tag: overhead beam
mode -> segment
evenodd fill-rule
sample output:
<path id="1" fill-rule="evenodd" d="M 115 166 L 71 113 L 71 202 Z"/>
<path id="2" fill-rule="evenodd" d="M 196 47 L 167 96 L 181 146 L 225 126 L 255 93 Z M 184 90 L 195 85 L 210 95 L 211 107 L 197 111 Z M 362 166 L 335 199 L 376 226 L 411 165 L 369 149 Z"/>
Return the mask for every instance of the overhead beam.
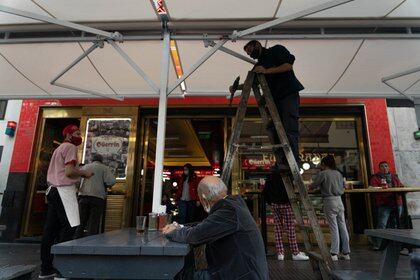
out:
<path id="1" fill-rule="evenodd" d="M 85 93 L 96 96 L 108 99 L 111 99 L 119 101 L 123 101 L 125 97 L 112 94 L 105 94 L 91 90 L 81 88 L 57 82 L 52 85 L 63 88 Z M 56 98 L 58 97 L 52 96 L 49 97 L 52 98 Z"/>
<path id="2" fill-rule="evenodd" d="M 114 48 L 127 63 L 139 74 L 154 91 L 158 94 L 159 94 L 159 88 L 147 75 L 131 58 L 127 53 L 118 46 L 118 44 L 111 40 L 106 41 L 114 47 Z"/>
<path id="3" fill-rule="evenodd" d="M 43 22 L 49 23 L 74 29 L 104 37 L 105 38 L 116 40 L 122 40 L 122 35 L 117 32 L 112 33 L 104 31 L 94 28 L 83 25 L 78 24 L 67 21 L 57 19 L 29 12 L 16 9 L 2 5 L 0 5 L 0 11 L 10 14 L 32 19 Z"/>
<path id="4" fill-rule="evenodd" d="M 260 31 L 274 27 L 284 23 L 310 15 L 316 13 L 338 6 L 355 0 L 334 0 L 304 10 L 287 16 L 278 18 L 274 20 L 266 22 L 250 28 L 237 32 L 232 32 L 231 39 L 235 40 L 238 38 L 251 34 L 256 33 Z"/>
<path id="5" fill-rule="evenodd" d="M 206 61 L 219 49 L 228 41 L 226 39 L 220 41 L 205 54 L 199 59 L 197 61 L 192 67 L 178 79 L 169 87 L 167 95 L 168 95 L 192 74 Z"/>
<path id="6" fill-rule="evenodd" d="M 387 76 L 382 78 L 381 81 L 386 85 L 400 94 L 404 96 L 408 99 L 413 100 L 413 97 L 409 96 L 404 90 L 401 90 L 394 86 L 389 82 L 394 79 L 395 79 L 412 74 L 420 71 L 420 67 L 416 67 L 414 68 Z"/>
<path id="7" fill-rule="evenodd" d="M 256 61 L 248 57 L 230 49 L 222 46 L 222 47 L 219 48 L 219 50 L 235 57 L 245 61 L 251 64 L 256 64 Z M 204 43 L 206 47 L 209 46 L 213 47 L 217 44 L 213 41 L 208 40 L 204 40 Z"/>

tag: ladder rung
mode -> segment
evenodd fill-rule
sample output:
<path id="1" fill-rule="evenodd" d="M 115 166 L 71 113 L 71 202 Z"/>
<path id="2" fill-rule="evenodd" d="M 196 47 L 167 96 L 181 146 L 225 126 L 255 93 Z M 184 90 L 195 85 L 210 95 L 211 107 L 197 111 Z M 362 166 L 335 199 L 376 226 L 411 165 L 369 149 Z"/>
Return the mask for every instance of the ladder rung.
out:
<path id="1" fill-rule="evenodd" d="M 312 226 L 303 224 L 304 225 L 299 225 L 300 229 L 309 230 L 309 231 L 313 231 L 313 230 Z"/>
<path id="2" fill-rule="evenodd" d="M 246 150 L 262 150 L 273 149 L 286 147 L 287 145 L 280 144 L 270 145 L 255 146 L 245 145 L 239 145 L 237 144 L 236 146 L 241 149 Z"/>
<path id="3" fill-rule="evenodd" d="M 317 252 L 313 251 L 308 251 L 310 252 L 306 252 L 306 253 L 309 257 L 321 262 L 324 262 L 324 260 L 321 254 Z"/>

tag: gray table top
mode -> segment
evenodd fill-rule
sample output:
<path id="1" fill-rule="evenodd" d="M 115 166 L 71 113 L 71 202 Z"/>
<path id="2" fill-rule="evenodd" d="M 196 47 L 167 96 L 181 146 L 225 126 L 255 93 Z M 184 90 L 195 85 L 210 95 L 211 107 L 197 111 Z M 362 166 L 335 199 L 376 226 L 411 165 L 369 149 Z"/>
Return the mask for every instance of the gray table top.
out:
<path id="1" fill-rule="evenodd" d="M 369 236 L 382 238 L 384 239 L 396 241 L 407 244 L 415 245 L 416 246 L 420 246 L 420 230 L 406 229 L 367 229 L 366 231 L 365 229 L 365 234 Z"/>
<path id="2" fill-rule="evenodd" d="M 138 255 L 183 256 L 187 255 L 190 249 L 190 245 L 169 241 L 160 231 L 154 231 L 146 232 L 141 235 L 137 235 L 136 230 L 132 228 L 128 228 L 91 236 L 57 244 L 52 247 L 51 252 L 56 255 Z"/>

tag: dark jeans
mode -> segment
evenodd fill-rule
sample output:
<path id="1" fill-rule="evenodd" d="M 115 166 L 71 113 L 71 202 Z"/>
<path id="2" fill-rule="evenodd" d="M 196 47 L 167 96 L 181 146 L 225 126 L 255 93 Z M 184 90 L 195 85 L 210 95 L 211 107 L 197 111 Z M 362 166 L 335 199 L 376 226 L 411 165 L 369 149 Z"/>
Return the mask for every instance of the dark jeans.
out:
<path id="1" fill-rule="evenodd" d="M 403 208 L 402 204 L 397 206 L 378 206 L 377 209 L 377 229 L 394 228 L 394 229 L 399 227 L 397 226 L 401 226 L 401 219 L 403 212 Z M 379 249 L 382 248 L 383 243 L 381 238 L 373 238 L 373 246 Z"/>
<path id="2" fill-rule="evenodd" d="M 275 103 L 280 117 L 288 139 L 293 153 L 297 162 L 299 163 L 299 114 L 300 98 L 298 93 L 293 93 L 295 94 L 290 94 L 280 99 L 275 99 Z M 277 137 L 277 133 L 275 133 L 276 137 L 275 136 L 276 143 L 279 143 L 279 139 Z M 283 162 L 286 159 L 282 158 Z"/>
<path id="3" fill-rule="evenodd" d="M 94 235 L 99 233 L 99 228 L 101 220 L 105 205 L 105 201 L 106 200 L 91 196 L 79 196 L 79 205 L 80 221 L 80 225 L 77 229 L 75 238 L 80 238 L 84 236 Z"/>
<path id="4" fill-rule="evenodd" d="M 178 204 L 179 210 L 179 223 L 182 224 L 190 223 L 194 222 L 194 213 L 196 206 L 196 202 L 192 200 L 193 201 L 189 201 L 179 200 Z"/>
<path id="5" fill-rule="evenodd" d="M 41 244 L 41 259 L 42 263 L 41 267 L 42 271 L 47 271 L 53 269 L 53 255 L 50 253 L 52 245 L 56 242 L 63 242 L 71 240 L 73 238 L 75 227 L 71 227 L 67 218 L 62 201 L 56 188 L 52 187 L 47 196 L 48 206 L 47 215 L 44 227 Z"/>

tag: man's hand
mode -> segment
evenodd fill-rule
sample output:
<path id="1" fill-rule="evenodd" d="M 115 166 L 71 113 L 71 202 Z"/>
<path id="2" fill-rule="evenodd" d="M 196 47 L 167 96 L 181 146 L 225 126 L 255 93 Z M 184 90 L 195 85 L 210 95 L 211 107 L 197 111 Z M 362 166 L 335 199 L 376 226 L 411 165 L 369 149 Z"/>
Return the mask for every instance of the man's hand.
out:
<path id="1" fill-rule="evenodd" d="M 162 230 L 163 235 L 164 234 L 168 234 L 177 229 L 179 227 L 173 224 L 168 224 L 170 225 L 166 225 Z"/>
<path id="2" fill-rule="evenodd" d="M 258 73 L 266 74 L 267 73 L 267 69 L 262 66 L 256 66 L 253 71 L 253 72 Z"/>
<path id="3" fill-rule="evenodd" d="M 86 170 L 81 171 L 83 179 L 84 178 L 89 178 L 93 176 L 94 174 L 92 170 L 90 169 Z"/>

